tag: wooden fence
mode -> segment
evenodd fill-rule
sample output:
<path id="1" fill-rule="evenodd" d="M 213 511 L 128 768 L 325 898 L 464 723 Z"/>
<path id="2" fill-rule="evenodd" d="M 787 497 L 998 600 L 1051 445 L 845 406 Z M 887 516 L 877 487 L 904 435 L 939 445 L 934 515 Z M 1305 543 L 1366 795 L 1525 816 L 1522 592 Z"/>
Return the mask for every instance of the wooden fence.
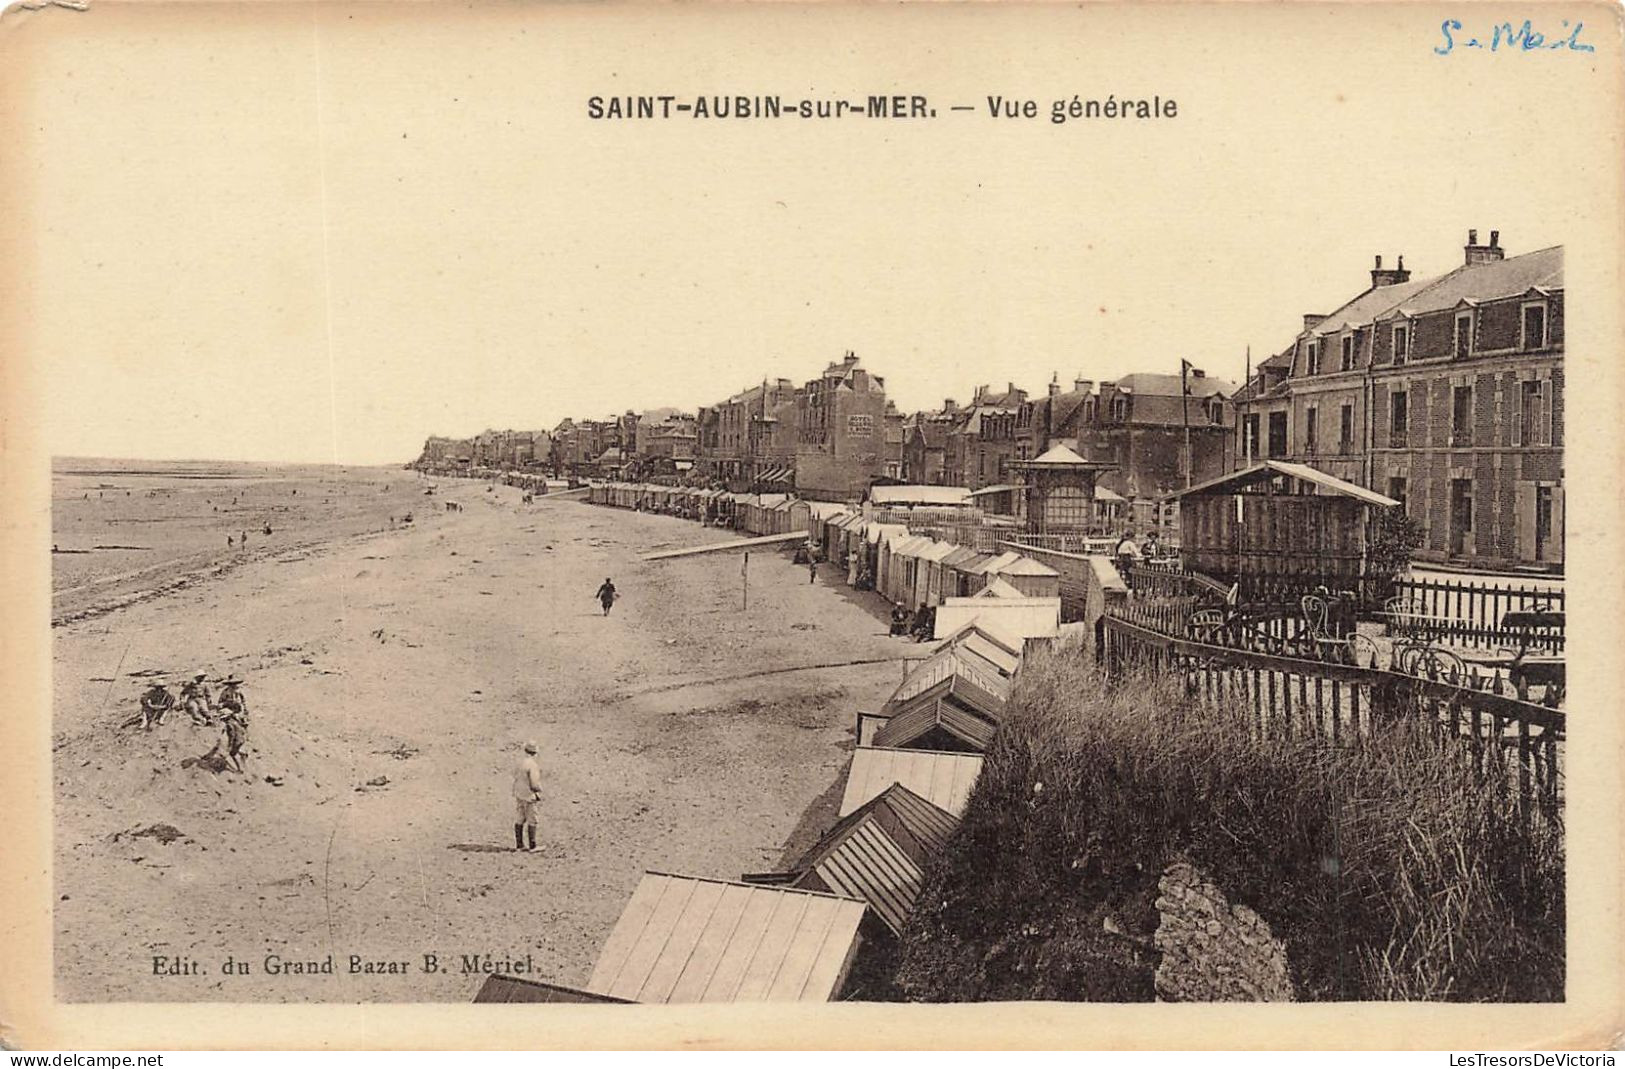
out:
<path id="1" fill-rule="evenodd" d="M 1557 653 L 1564 649 L 1564 629 L 1561 623 L 1546 627 L 1508 627 L 1504 622 L 1508 613 L 1543 611 L 1556 614 L 1565 613 L 1565 593 L 1561 587 L 1541 588 L 1531 584 L 1497 584 L 1493 581 L 1400 579 L 1394 583 L 1394 594 L 1412 600 L 1426 624 L 1422 629 L 1444 641 L 1476 647 L 1523 647 Z"/>
<path id="2" fill-rule="evenodd" d="M 1246 711 L 1257 731 L 1318 734 L 1337 744 L 1369 733 L 1381 718 L 1402 715 L 1422 716 L 1473 749 L 1481 771 L 1505 773 L 1516 785 L 1523 803 L 1548 815 L 1557 813 L 1562 797 L 1564 713 L 1504 695 L 1416 675 L 1263 652 L 1177 637 L 1149 624 L 1152 617 L 1129 618 L 1133 611 L 1126 606 L 1107 611 L 1100 654 L 1109 676 L 1122 678 L 1137 670 L 1178 674 L 1189 697 L 1208 706 Z M 1176 608 L 1146 610 L 1171 616 Z"/>

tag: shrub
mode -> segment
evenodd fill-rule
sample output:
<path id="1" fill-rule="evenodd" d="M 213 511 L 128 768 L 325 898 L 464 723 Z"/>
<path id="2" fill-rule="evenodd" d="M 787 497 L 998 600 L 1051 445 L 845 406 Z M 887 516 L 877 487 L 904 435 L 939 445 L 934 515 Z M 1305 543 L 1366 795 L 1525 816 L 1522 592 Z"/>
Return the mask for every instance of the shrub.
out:
<path id="1" fill-rule="evenodd" d="M 1260 735 L 1242 708 L 1218 709 L 1189 702 L 1170 678 L 1132 678 L 1110 688 L 1090 664 L 1074 656 L 1033 657 L 1025 667 L 956 837 L 929 870 L 900 954 L 897 981 L 907 997 L 925 1000 L 1026 999 L 1146 1000 L 1153 997 L 1156 882 L 1165 864 L 1185 858 L 1207 872 L 1231 899 L 1256 910 L 1287 944 L 1293 982 L 1301 999 L 1555 1000 L 1563 997 L 1564 898 L 1561 826 L 1522 819 L 1509 778 L 1479 774 L 1470 748 L 1397 709 L 1370 735 L 1336 746 L 1321 737 Z"/>

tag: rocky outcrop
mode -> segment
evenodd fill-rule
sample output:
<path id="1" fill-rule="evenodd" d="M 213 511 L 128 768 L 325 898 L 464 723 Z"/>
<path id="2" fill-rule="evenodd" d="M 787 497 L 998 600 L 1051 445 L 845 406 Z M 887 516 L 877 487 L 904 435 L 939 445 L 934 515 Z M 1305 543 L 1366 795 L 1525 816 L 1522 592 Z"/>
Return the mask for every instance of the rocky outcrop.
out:
<path id="1" fill-rule="evenodd" d="M 1162 956 L 1155 975 L 1155 988 L 1159 1000 L 1189 1002 L 1216 1001 L 1290 1001 L 1294 999 L 1285 943 L 1275 938 L 1265 920 L 1246 906 L 1232 906 L 1221 890 L 1193 865 L 1179 861 L 1166 867 L 1159 882 L 1156 908 L 1160 917 L 1153 943 Z"/>

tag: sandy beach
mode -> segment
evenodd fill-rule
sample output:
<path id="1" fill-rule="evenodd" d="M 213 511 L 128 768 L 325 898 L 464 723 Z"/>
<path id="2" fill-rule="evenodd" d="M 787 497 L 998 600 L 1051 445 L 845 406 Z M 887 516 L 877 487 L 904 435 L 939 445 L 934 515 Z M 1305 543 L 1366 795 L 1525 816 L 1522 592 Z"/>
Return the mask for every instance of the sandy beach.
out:
<path id="1" fill-rule="evenodd" d="M 260 473 L 235 495 L 329 499 L 279 545 L 251 536 L 249 555 L 223 563 L 212 546 L 168 539 L 161 519 L 142 526 L 152 545 L 182 546 L 143 575 L 57 571 L 54 732 L 57 996 L 65 1000 L 466 1001 L 499 963 L 516 963 L 534 977 L 578 986 L 644 869 L 723 877 L 771 869 L 832 822 L 856 709 L 878 707 L 920 647 L 886 636 L 881 599 L 808 574 L 778 551 L 751 553 L 749 609 L 741 610 L 741 557 L 734 552 L 641 564 L 639 553 L 732 538 L 674 518 L 600 509 L 570 498 L 523 504 L 516 489 L 444 480 L 432 499 L 409 473 L 372 469 L 343 477 L 291 472 L 273 493 Z M 177 712 L 153 732 L 123 727 L 150 677 L 176 681 L 193 671 L 244 676 L 252 715 L 247 774 L 214 771 L 197 761 L 216 737 Z M 525 738 L 538 739 L 547 787 L 539 855 L 513 852 L 509 776 Z M 592 596 L 602 577 L 613 576 L 624 599 L 604 618 Z M 85 523 L 59 503 L 57 542 Z M 276 961 L 325 966 L 333 972 L 276 970 Z M 410 504 L 417 510 L 410 528 L 388 521 Z"/>

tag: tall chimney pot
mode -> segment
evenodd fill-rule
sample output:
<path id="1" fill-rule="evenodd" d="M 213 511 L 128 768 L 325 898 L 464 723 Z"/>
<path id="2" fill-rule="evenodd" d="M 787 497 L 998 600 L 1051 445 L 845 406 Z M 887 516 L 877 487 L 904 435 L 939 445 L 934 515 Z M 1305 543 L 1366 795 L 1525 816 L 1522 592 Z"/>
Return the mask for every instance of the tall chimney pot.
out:
<path id="1" fill-rule="evenodd" d="M 1475 245 L 1478 243 L 1477 238 L 1477 229 L 1470 229 L 1468 233 L 1468 245 Z"/>

